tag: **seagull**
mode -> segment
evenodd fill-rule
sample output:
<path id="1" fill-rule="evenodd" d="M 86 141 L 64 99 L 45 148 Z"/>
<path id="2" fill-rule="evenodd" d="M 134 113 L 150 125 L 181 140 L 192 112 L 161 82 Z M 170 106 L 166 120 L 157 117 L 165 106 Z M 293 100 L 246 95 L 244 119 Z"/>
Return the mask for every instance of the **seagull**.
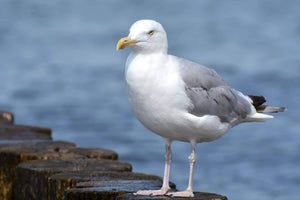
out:
<path id="1" fill-rule="evenodd" d="M 263 96 L 259 96 L 245 95 L 238 91 L 231 88 L 228 83 L 219 76 L 214 70 L 188 60 L 168 54 L 168 46 L 167 35 L 163 27 L 160 23 L 153 20 L 144 19 L 136 22 L 131 26 L 129 35 L 119 40 L 117 44 L 117 50 L 131 47 L 132 51 L 127 59 L 125 67 L 125 76 L 129 101 L 132 109 L 138 120 L 147 128 L 164 139 L 166 148 L 164 174 L 162 187 L 158 190 L 141 190 L 136 192 L 135 195 L 148 195 L 152 196 L 165 195 L 177 197 L 193 197 L 193 177 L 196 158 L 195 148 L 197 143 L 210 142 L 220 138 L 230 129 L 234 126 L 246 122 L 261 122 L 274 117 L 265 113 L 283 112 L 286 108 L 263 105 L 266 101 Z M 191 143 L 192 151 L 188 158 L 190 165 L 189 181 L 187 189 L 183 191 L 170 192 L 169 180 L 170 168 L 172 158 L 171 147 L 171 143 L 175 140 Z"/>

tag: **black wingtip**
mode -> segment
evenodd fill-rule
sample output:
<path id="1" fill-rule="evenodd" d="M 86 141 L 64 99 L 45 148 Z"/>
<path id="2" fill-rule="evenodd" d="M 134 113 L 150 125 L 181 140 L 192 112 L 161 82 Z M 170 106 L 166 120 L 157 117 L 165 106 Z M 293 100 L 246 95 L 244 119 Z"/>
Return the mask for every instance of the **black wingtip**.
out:
<path id="1" fill-rule="evenodd" d="M 263 96 L 259 96 L 249 95 L 247 96 L 253 101 L 252 105 L 256 108 L 260 106 L 261 105 L 266 102 L 266 100 Z"/>

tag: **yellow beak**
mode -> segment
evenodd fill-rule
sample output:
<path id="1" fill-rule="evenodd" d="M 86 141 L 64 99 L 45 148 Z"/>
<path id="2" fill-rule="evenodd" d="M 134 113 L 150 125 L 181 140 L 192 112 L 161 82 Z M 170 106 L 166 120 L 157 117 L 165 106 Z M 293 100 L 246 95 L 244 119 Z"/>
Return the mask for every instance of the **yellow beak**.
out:
<path id="1" fill-rule="evenodd" d="M 117 50 L 127 48 L 125 47 L 129 47 L 139 42 L 140 41 L 133 40 L 132 41 L 130 37 L 123 37 L 125 38 L 121 38 L 118 42 L 116 48 Z"/>

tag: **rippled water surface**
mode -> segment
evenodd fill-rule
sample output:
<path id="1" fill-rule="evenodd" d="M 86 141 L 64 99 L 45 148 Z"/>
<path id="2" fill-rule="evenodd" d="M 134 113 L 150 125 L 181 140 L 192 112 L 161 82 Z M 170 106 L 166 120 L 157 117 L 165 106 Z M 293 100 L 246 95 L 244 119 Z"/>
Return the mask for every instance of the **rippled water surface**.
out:
<path id="1" fill-rule="evenodd" d="M 164 144 L 162 139 L 146 130 L 134 117 L 128 105 L 123 75 L 125 61 L 130 49 L 116 52 L 115 45 L 120 38 L 127 35 L 130 24 L 139 19 L 148 18 L 160 21 L 164 26 L 168 34 L 170 53 L 192 60 L 213 68 L 233 87 L 247 94 L 265 95 L 269 104 L 288 107 L 288 112 L 277 114 L 275 118 L 264 123 L 243 124 L 234 128 L 220 140 L 209 143 L 204 143 L 197 146 L 197 159 L 194 190 L 218 193 L 226 195 L 232 200 L 268 200 L 297 199 L 300 194 L 300 116 L 299 112 L 300 92 L 300 1 L 259 0 L 245 1 L 232 0 L 222 1 L 213 0 L 191 1 L 115 1 L 76 1 L 0 0 L 0 7 L 0 110 L 12 111 L 16 117 L 16 123 L 50 127 L 53 131 L 53 139 L 71 141 L 82 147 L 93 147 L 113 149 L 119 153 L 121 160 L 132 163 L 135 171 L 148 173 L 162 176 L 164 161 Z M 176 182 L 178 189 L 185 189 L 188 181 L 188 158 L 191 148 L 188 143 L 173 142 L 173 161 L 171 171 L 171 181 Z"/>

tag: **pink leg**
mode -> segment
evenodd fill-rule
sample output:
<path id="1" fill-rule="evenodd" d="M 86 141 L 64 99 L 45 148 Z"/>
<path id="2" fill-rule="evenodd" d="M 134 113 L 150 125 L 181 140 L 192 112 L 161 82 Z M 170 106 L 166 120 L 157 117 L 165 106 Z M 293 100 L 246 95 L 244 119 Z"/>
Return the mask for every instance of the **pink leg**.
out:
<path id="1" fill-rule="evenodd" d="M 165 161 L 165 167 L 163 180 L 163 184 L 160 190 L 140 190 L 133 194 L 136 195 L 155 196 L 165 195 L 170 189 L 169 184 L 170 167 L 172 158 L 171 147 L 171 143 L 172 141 L 168 139 L 165 139 L 166 148 Z"/>
<path id="2" fill-rule="evenodd" d="M 176 197 L 194 197 L 193 191 L 192 186 L 193 188 L 193 179 L 194 169 L 196 158 L 196 154 L 195 149 L 196 143 L 192 141 L 191 143 L 192 145 L 192 152 L 190 156 L 187 158 L 189 158 L 190 166 L 189 183 L 187 189 L 184 191 L 182 191 L 171 193 L 166 194 L 169 196 Z"/>

